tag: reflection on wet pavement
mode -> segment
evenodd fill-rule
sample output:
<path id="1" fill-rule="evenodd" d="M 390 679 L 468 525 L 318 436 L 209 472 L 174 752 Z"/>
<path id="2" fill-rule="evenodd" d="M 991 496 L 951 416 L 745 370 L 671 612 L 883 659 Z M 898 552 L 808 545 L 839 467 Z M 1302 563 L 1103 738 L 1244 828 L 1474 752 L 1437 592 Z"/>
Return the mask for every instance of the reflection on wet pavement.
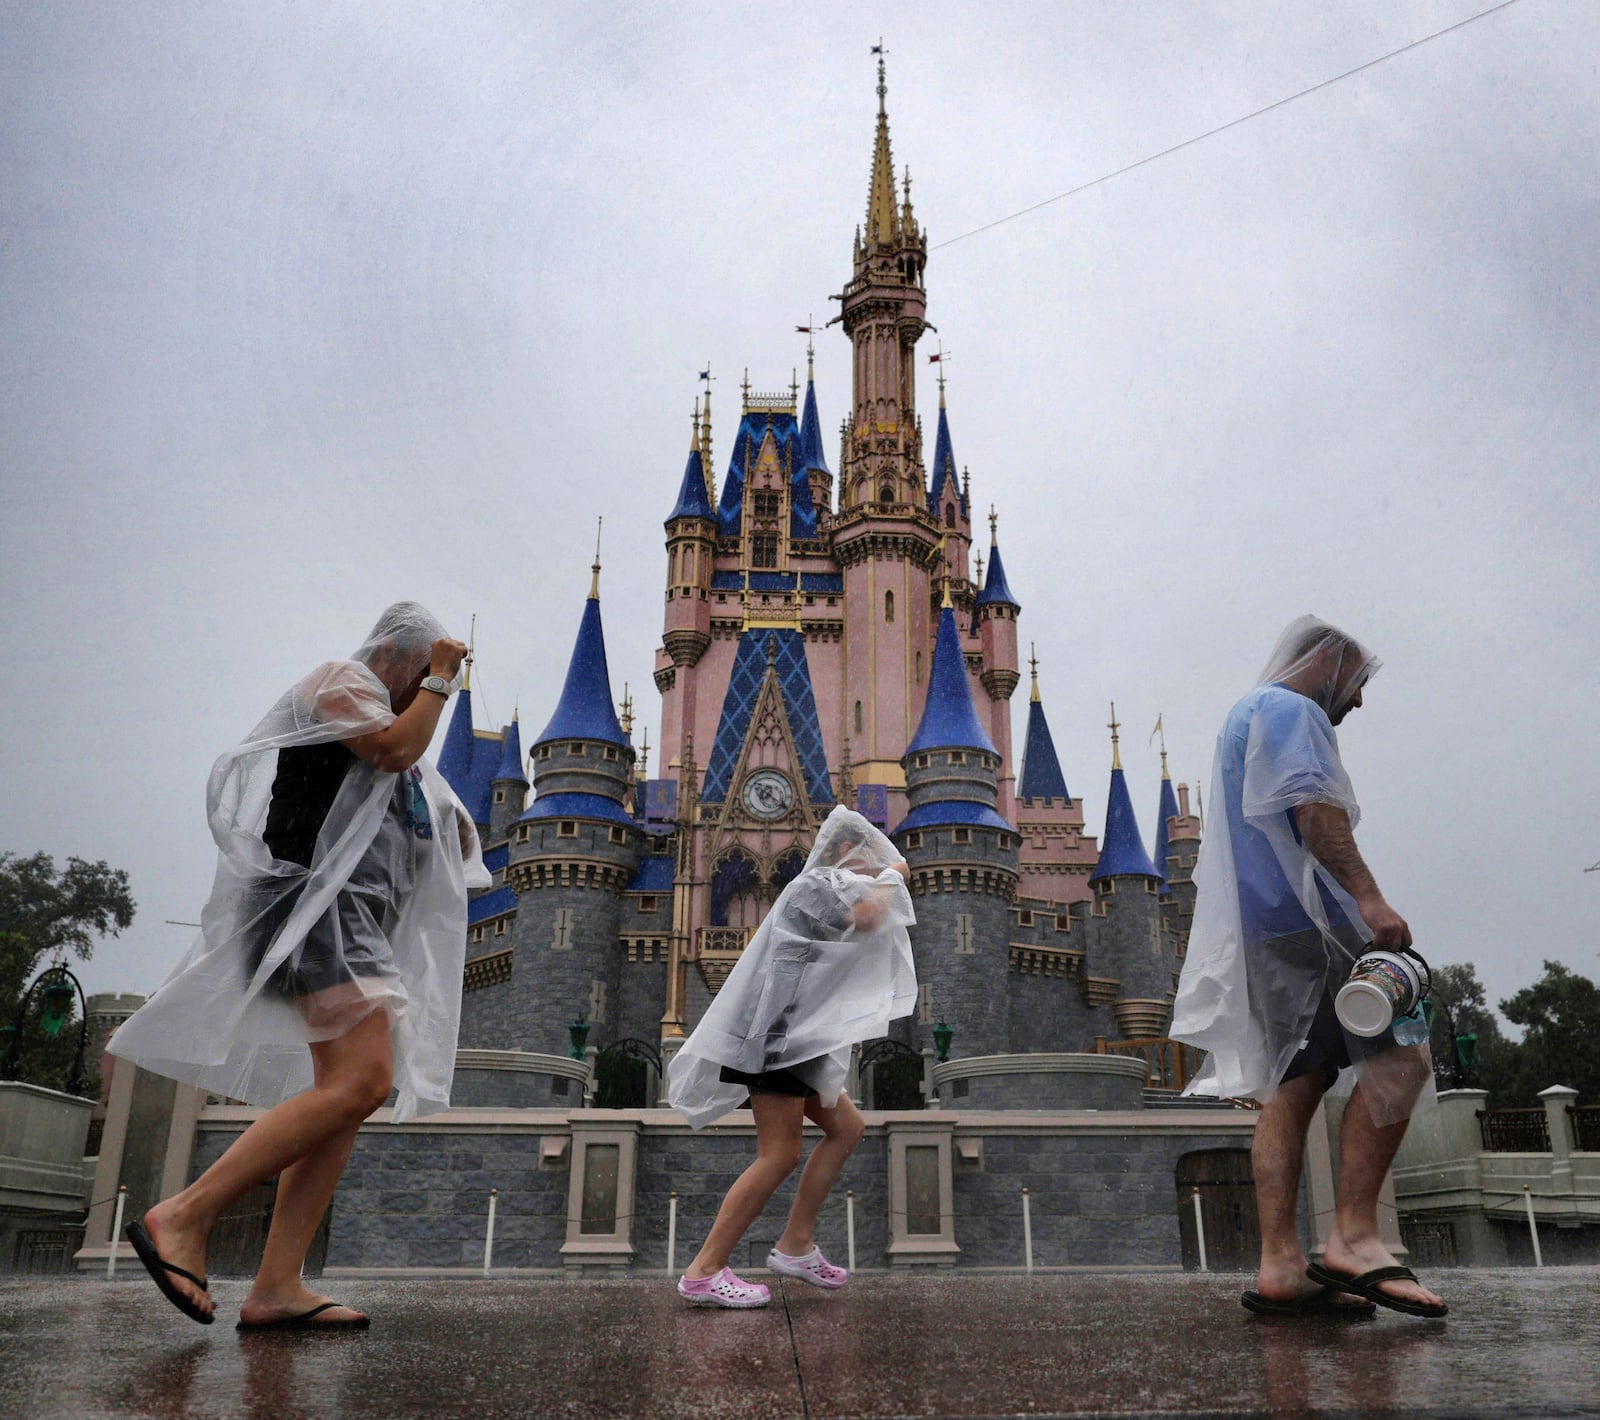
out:
<path id="1" fill-rule="evenodd" d="M 375 1316 L 369 1333 L 238 1335 L 230 1326 L 245 1284 L 219 1284 L 219 1324 L 204 1330 L 183 1319 L 140 1280 L 16 1279 L 0 1282 L 0 1414 L 9 1417 L 246 1417 L 250 1420 L 365 1420 L 369 1417 L 702 1417 L 1090 1415 L 1600 1415 L 1600 1269 L 1430 1273 L 1453 1307 L 1449 1320 L 1252 1317 L 1237 1304 L 1245 1278 L 1167 1274 L 866 1274 L 837 1295 L 787 1283 L 767 1311 L 728 1313 L 684 1308 L 667 1279 L 346 1280 L 335 1293 Z"/>

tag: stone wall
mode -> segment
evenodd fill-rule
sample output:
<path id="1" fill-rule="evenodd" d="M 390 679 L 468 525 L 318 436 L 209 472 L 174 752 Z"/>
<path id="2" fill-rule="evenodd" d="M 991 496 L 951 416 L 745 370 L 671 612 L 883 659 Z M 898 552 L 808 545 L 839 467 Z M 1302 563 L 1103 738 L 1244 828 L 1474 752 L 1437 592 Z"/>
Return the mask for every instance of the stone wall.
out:
<path id="1" fill-rule="evenodd" d="M 489 1189 L 498 1189 L 495 1268 L 562 1269 L 573 1189 L 572 1123 L 618 1123 L 638 1133 L 633 1177 L 618 1188 L 617 1207 L 636 1270 L 665 1268 L 670 1193 L 678 1193 L 676 1266 L 682 1269 L 701 1244 L 726 1190 L 755 1156 L 754 1121 L 742 1110 L 697 1136 L 674 1111 L 460 1110 L 398 1126 L 383 1112 L 363 1128 L 334 1201 L 326 1266 L 331 1268 L 470 1269 L 481 1268 Z M 896 1226 L 890 1212 L 891 1130 L 908 1121 L 946 1131 L 952 1140 L 947 1180 L 958 1266 L 1022 1265 L 1021 1189 L 1030 1188 L 1035 1257 L 1038 1266 L 1182 1265 L 1175 1167 L 1183 1155 L 1197 1149 L 1248 1148 L 1256 1115 L 1241 1111 L 1011 1112 L 869 1112 L 867 1133 L 824 1209 L 817 1238 L 831 1258 L 846 1260 L 845 1190 L 854 1191 L 858 1268 L 888 1267 Z M 213 1106 L 201 1116 L 192 1168 L 195 1175 L 219 1155 L 258 1112 Z M 759 1268 L 783 1227 L 798 1171 L 750 1229 L 733 1265 Z M 808 1127 L 807 1152 L 820 1135 Z"/>

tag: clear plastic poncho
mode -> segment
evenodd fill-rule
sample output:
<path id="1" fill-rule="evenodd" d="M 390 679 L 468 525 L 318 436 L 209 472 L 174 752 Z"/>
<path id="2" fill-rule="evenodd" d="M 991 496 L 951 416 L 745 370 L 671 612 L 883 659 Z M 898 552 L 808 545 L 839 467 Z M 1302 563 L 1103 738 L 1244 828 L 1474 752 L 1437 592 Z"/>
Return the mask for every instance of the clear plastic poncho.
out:
<path id="1" fill-rule="evenodd" d="M 1345 810 L 1353 828 L 1361 816 L 1354 789 L 1341 761 L 1334 729 L 1382 662 L 1355 639 L 1309 615 L 1287 627 L 1253 690 L 1233 707 L 1218 739 L 1206 831 L 1195 872 L 1196 904 L 1170 1034 L 1207 1052 L 1205 1063 L 1186 1094 L 1270 1099 L 1322 1010 L 1327 1029 L 1325 998 L 1335 995 L 1372 936 L 1354 901 L 1301 841 L 1293 812 L 1301 805 L 1320 802 Z M 1405 1118 L 1432 1093 L 1432 1073 L 1425 1047 L 1397 1048 L 1390 1034 L 1368 1039 L 1342 1032 L 1352 1067 L 1341 1072 L 1333 1092 L 1346 1094 L 1360 1078 L 1367 1107 L 1379 1126 Z"/>
<path id="2" fill-rule="evenodd" d="M 207 784 L 207 813 L 219 860 L 198 938 L 163 985 L 113 1036 L 108 1051 L 148 1070 L 248 1104 L 269 1107 L 312 1086 L 310 1042 L 338 1037 L 377 1008 L 391 1016 L 397 1120 L 448 1108 L 460 1014 L 468 889 L 491 885 L 468 813 L 426 758 L 401 774 L 382 772 L 350 753 L 347 767 L 331 754 L 337 789 L 302 863 L 277 856 L 267 842 L 281 749 L 324 745 L 382 731 L 397 719 L 393 704 L 428 666 L 433 642 L 448 633 L 416 602 L 390 606 L 351 659 L 321 664 L 284 693 L 245 741 L 216 760 Z"/>
<path id="3" fill-rule="evenodd" d="M 843 1089 L 853 1044 L 883 1036 L 890 1022 L 912 1012 L 917 990 L 908 926 L 916 920 L 905 880 L 894 865 L 903 860 L 888 838 L 862 816 L 839 805 L 825 819 L 803 871 L 786 886 L 699 1023 L 669 1066 L 669 1099 L 698 1130 L 739 1106 L 748 1092 L 744 1086 L 719 1080 L 722 1066 L 749 1074 L 787 1068 L 816 1090 L 825 1108 L 835 1105 Z"/>

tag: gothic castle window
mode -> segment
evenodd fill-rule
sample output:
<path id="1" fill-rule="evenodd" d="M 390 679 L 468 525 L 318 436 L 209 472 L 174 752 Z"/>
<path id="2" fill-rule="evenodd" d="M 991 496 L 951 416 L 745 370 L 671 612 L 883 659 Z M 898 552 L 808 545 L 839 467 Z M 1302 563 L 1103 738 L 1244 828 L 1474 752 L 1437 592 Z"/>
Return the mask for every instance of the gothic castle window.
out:
<path id="1" fill-rule="evenodd" d="M 758 535 L 752 539 L 752 567 L 759 569 L 775 569 L 778 565 L 778 540 L 776 536 L 766 535 Z"/>
<path id="2" fill-rule="evenodd" d="M 895 618 L 894 595 L 892 591 L 886 591 L 884 595 L 884 619 L 886 623 L 893 623 Z"/>
<path id="3" fill-rule="evenodd" d="M 558 829 L 558 837 L 573 838 L 578 837 L 578 826 L 576 821 L 564 820 L 559 822 Z"/>
<path id="4" fill-rule="evenodd" d="M 859 734 L 863 732 L 863 709 L 861 700 L 856 700 L 854 704 L 854 728 L 856 733 Z"/>
<path id="5" fill-rule="evenodd" d="M 780 512 L 779 495 L 775 492 L 759 491 L 754 494 L 754 512 L 757 517 L 766 518 L 777 518 Z"/>

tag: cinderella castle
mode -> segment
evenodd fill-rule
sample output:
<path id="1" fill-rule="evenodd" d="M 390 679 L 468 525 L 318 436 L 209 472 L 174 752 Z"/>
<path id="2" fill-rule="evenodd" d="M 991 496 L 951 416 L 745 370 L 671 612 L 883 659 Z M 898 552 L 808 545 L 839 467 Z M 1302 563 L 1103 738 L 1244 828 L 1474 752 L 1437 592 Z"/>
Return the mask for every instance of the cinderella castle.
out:
<path id="1" fill-rule="evenodd" d="M 1062 773 L 1033 664 L 1025 736 L 1016 756 L 1011 698 L 1020 684 L 1018 625 L 1024 607 L 1007 574 L 991 512 L 986 549 L 975 541 L 970 476 L 956 464 L 942 376 L 931 460 L 916 402 L 915 351 L 925 323 L 927 238 L 893 169 L 882 58 L 869 194 L 837 320 L 852 345 L 853 395 L 833 472 L 825 451 L 813 381 L 773 395 L 744 388 L 738 428 L 719 486 L 712 459 L 710 392 L 697 405 L 682 480 L 660 485 L 665 524 L 664 628 L 653 677 L 662 701 L 657 778 L 634 740 L 633 705 L 615 702 L 606 656 L 597 560 L 560 699 L 525 756 L 519 723 L 494 731 L 474 727 L 470 687 L 459 694 L 438 763 L 477 821 L 495 884 L 471 902 L 460 1044 L 467 1053 L 609 1054 L 654 1064 L 693 1028 L 777 894 L 802 867 L 817 827 L 837 802 L 851 805 L 890 834 L 911 867 L 919 1009 L 862 1061 L 919 1055 L 931 1045 L 955 1058 L 1093 1051 L 1121 1043 L 1163 1044 L 1192 908 L 1200 823 L 1163 769 L 1152 854 L 1146 848 L 1119 762 L 1114 712 L 1107 820 L 1097 841 Z M 639 1102 L 622 1072 L 611 1103 Z"/>

